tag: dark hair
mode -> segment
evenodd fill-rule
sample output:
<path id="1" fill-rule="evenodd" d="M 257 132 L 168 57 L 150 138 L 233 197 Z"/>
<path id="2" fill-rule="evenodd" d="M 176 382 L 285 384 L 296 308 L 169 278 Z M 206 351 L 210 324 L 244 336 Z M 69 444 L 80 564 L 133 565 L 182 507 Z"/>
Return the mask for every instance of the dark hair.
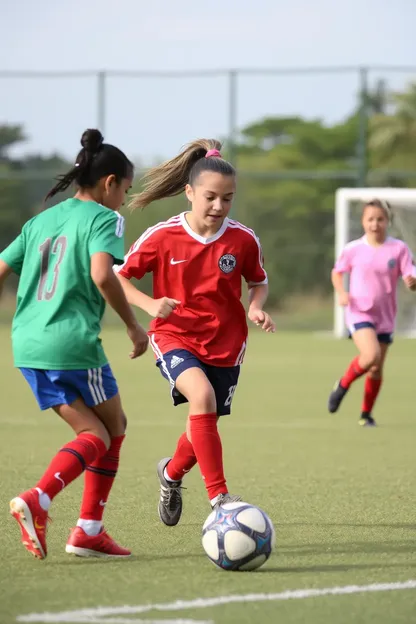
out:
<path id="1" fill-rule="evenodd" d="M 188 144 L 179 155 L 170 160 L 165 162 L 158 166 L 149 170 L 143 178 L 144 189 L 141 193 L 131 196 L 130 209 L 143 208 L 157 200 L 181 194 L 185 189 L 187 182 L 192 186 L 202 172 L 207 171 L 218 173 L 227 176 L 236 176 L 235 168 L 228 162 L 222 159 L 220 152 L 221 143 L 213 139 L 201 139 Z"/>
<path id="2" fill-rule="evenodd" d="M 101 178 L 111 175 L 115 176 L 117 183 L 120 183 L 122 179 L 132 177 L 134 170 L 134 166 L 122 151 L 113 145 L 104 143 L 102 133 L 96 129 L 88 129 L 82 134 L 81 141 L 82 148 L 78 154 L 74 165 L 67 173 L 57 177 L 58 182 L 49 192 L 45 197 L 45 201 L 51 198 L 58 193 L 64 191 L 74 182 L 80 188 L 93 188 Z"/>
<path id="3" fill-rule="evenodd" d="M 381 209 L 384 213 L 389 222 L 392 223 L 393 219 L 393 212 L 390 203 L 385 200 L 376 199 L 372 199 L 371 201 L 365 203 L 363 207 L 363 215 L 367 207 L 375 207 Z"/>

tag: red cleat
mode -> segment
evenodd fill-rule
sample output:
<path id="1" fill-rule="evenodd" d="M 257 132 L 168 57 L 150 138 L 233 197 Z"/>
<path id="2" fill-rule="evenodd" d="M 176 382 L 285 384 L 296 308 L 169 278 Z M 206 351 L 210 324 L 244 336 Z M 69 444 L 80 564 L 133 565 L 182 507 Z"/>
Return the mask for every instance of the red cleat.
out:
<path id="1" fill-rule="evenodd" d="M 23 493 L 10 501 L 10 512 L 19 524 L 22 536 L 22 542 L 26 549 L 36 557 L 42 559 L 46 558 L 47 553 L 46 536 L 48 517 L 48 512 L 43 509 L 39 503 L 39 493 L 33 488 Z"/>
<path id="2" fill-rule="evenodd" d="M 77 526 L 72 529 L 65 549 L 67 553 L 74 554 L 83 557 L 121 558 L 131 556 L 131 551 L 119 546 L 103 529 L 97 536 L 88 536 L 81 527 Z"/>

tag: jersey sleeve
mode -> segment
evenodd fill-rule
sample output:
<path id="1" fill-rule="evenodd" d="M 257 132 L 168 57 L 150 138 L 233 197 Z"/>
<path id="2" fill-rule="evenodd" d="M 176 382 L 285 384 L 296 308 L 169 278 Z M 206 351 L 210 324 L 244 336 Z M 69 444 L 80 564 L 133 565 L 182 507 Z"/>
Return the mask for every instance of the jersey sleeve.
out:
<path id="1" fill-rule="evenodd" d="M 146 236 L 147 232 L 146 231 L 132 246 L 126 256 L 122 265 L 118 267 L 114 267 L 114 270 L 123 277 L 130 279 L 134 277 L 139 280 L 147 273 L 151 272 L 156 268 L 157 247 L 153 238 Z"/>
<path id="2" fill-rule="evenodd" d="M 246 246 L 246 253 L 243 267 L 242 274 L 249 286 L 268 284 L 268 279 L 267 274 L 264 268 L 264 260 L 261 245 L 259 240 L 254 233 L 250 237 L 248 243 Z"/>
<path id="3" fill-rule="evenodd" d="M 343 250 L 338 258 L 335 263 L 333 270 L 338 273 L 350 273 L 352 268 L 351 261 L 351 250 L 347 247 L 343 249 Z"/>
<path id="4" fill-rule="evenodd" d="M 400 255 L 399 261 L 399 265 L 400 273 L 402 277 L 411 276 L 415 276 L 416 274 L 414 262 L 413 258 L 412 253 L 407 245 L 404 242 L 403 244 Z"/>
<path id="5" fill-rule="evenodd" d="M 25 240 L 24 231 L 22 231 L 20 235 L 5 249 L 0 253 L 0 259 L 8 265 L 16 274 L 20 275 L 22 268 L 24 259 L 25 251 Z"/>
<path id="6" fill-rule="evenodd" d="M 122 264 L 124 260 L 124 219 L 119 213 L 112 211 L 104 211 L 97 215 L 94 219 L 91 229 L 88 246 L 90 256 L 96 253 L 102 252 L 107 253 L 113 257 L 116 264 Z"/>

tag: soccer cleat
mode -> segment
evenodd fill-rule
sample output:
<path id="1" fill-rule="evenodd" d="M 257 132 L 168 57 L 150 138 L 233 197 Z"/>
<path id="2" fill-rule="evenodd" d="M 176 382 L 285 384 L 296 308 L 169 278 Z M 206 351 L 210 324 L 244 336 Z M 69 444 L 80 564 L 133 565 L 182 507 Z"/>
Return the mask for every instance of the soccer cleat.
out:
<path id="1" fill-rule="evenodd" d="M 348 390 L 349 389 L 343 388 L 338 380 L 335 384 L 334 388 L 329 397 L 328 404 L 328 410 L 330 413 L 334 413 L 338 410 L 341 403 Z"/>
<path id="2" fill-rule="evenodd" d="M 10 501 L 10 512 L 20 526 L 22 542 L 26 549 L 38 559 L 45 559 L 47 555 L 46 535 L 48 518 L 48 512 L 41 507 L 39 501 L 39 494 L 37 490 L 33 488 L 23 493 Z"/>
<path id="3" fill-rule="evenodd" d="M 167 526 L 174 526 L 178 524 L 182 513 L 182 481 L 172 482 L 167 480 L 164 475 L 165 469 L 171 458 L 164 458 L 158 463 L 157 472 L 160 484 L 160 498 L 158 508 L 159 519 Z"/>
<path id="4" fill-rule="evenodd" d="M 358 422 L 360 426 L 367 427 L 374 427 L 376 426 L 376 422 L 369 412 L 362 412 L 361 416 Z"/>
<path id="5" fill-rule="evenodd" d="M 217 509 L 223 505 L 229 503 L 238 502 L 243 501 L 241 497 L 237 495 L 231 495 L 228 493 L 224 493 L 226 494 L 219 494 L 215 503 L 212 507 L 214 510 Z"/>
<path id="6" fill-rule="evenodd" d="M 96 536 L 88 536 L 81 527 L 77 526 L 71 530 L 65 549 L 67 553 L 83 557 L 116 558 L 126 558 L 132 555 L 130 551 L 118 545 L 108 534 L 104 529 Z"/>

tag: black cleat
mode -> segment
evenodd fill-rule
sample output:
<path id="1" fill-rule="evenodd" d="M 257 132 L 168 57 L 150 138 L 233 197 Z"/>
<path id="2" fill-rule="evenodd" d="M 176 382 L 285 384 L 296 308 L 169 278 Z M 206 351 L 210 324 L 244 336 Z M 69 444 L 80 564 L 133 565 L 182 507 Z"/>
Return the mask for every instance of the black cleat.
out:
<path id="1" fill-rule="evenodd" d="M 376 426 L 376 422 L 369 412 L 362 412 L 361 416 L 358 422 L 359 425 L 365 427 L 374 427 Z"/>
<path id="2" fill-rule="evenodd" d="M 174 526 L 178 524 L 182 513 L 182 481 L 172 482 L 168 481 L 164 475 L 164 471 L 171 458 L 164 458 L 159 463 L 157 469 L 157 473 L 160 484 L 160 497 L 158 507 L 158 511 L 160 519 L 166 526 Z"/>
<path id="3" fill-rule="evenodd" d="M 330 413 L 334 413 L 338 411 L 340 405 L 344 397 L 349 390 L 343 387 L 342 387 L 339 381 L 337 381 L 332 392 L 329 397 L 328 404 L 328 410 Z"/>

